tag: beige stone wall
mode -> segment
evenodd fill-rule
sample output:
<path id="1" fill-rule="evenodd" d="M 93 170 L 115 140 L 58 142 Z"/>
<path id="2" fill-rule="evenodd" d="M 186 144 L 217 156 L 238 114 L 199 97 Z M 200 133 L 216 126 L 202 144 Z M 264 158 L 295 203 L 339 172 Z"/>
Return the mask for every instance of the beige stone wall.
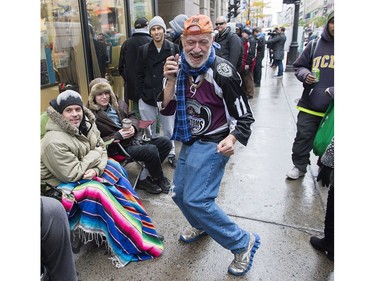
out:
<path id="1" fill-rule="evenodd" d="M 218 15 L 227 15 L 227 0 L 211 1 L 213 0 L 158 0 L 158 15 L 163 18 L 168 28 L 170 27 L 169 23 L 176 15 L 181 14 L 185 14 L 189 16 L 196 14 L 204 14 L 209 16 L 214 23 Z"/>

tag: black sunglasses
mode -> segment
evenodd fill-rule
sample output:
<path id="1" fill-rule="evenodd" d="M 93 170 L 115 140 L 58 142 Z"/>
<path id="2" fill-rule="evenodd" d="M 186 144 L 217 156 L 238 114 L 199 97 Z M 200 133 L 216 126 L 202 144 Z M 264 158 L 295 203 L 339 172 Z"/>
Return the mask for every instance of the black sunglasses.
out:
<path id="1" fill-rule="evenodd" d="M 223 25 L 226 23 L 222 22 L 220 23 L 216 23 L 216 26 Z"/>

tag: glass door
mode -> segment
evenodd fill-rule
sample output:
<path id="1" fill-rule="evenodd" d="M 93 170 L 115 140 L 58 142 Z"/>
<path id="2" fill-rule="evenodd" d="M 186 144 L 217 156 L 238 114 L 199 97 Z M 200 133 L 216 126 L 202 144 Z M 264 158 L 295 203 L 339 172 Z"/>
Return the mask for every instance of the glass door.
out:
<path id="1" fill-rule="evenodd" d="M 94 0 L 86 2 L 88 22 L 90 38 L 90 43 L 92 58 L 92 63 L 94 78 L 99 77 L 107 78 L 112 86 L 115 94 L 119 99 L 124 99 L 124 82 L 118 71 L 118 66 L 121 46 L 126 38 L 126 25 L 124 1 L 112 0 Z"/>
<path id="2" fill-rule="evenodd" d="M 84 47 L 82 41 L 82 31 L 80 17 L 80 10 L 78 5 L 78 1 L 55 1 L 41 0 L 41 34 L 40 32 L 41 41 L 41 111 L 46 110 L 49 101 L 57 96 L 60 91 L 69 88 L 80 92 L 83 97 L 88 96 L 83 93 L 87 90 L 87 79 L 84 55 Z"/>

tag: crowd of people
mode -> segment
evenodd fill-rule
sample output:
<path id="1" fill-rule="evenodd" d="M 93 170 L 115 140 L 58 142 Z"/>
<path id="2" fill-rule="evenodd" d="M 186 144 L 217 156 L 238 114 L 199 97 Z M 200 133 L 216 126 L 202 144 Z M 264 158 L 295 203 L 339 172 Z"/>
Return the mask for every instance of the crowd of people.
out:
<path id="1" fill-rule="evenodd" d="M 149 21 L 145 18 L 138 18 L 134 23 L 135 33 L 122 43 L 119 65 L 119 71 L 125 82 L 125 100 L 120 100 L 114 93 L 109 81 L 103 78 L 96 78 L 90 82 L 88 94 L 65 90 L 49 103 L 46 132 L 41 141 L 41 180 L 63 192 L 60 207 L 54 207 L 58 201 L 49 202 L 42 196 L 43 210 L 50 208 L 60 209 L 58 219 L 64 221 L 51 227 L 43 227 L 42 241 L 63 235 L 62 249 L 49 253 L 50 242 L 43 243 L 42 262 L 47 272 L 59 281 L 66 270 L 76 281 L 75 270 L 68 233 L 78 231 L 80 239 L 85 243 L 93 239 L 108 248 L 111 259 L 118 268 L 134 261 L 141 261 L 159 257 L 163 251 L 163 236 L 157 231 L 135 188 L 142 189 L 152 194 L 169 193 L 188 223 L 178 239 L 185 243 L 192 243 L 206 234 L 235 256 L 227 269 L 231 275 L 243 276 L 251 269 L 255 253 L 260 246 L 260 237 L 257 233 L 245 230 L 231 219 L 216 202 L 226 165 L 235 151 L 235 142 L 246 146 L 250 138 L 254 119 L 248 100 L 254 96 L 254 87 L 260 87 L 266 46 L 270 51 L 270 65 L 279 69 L 275 78 L 283 78 L 284 45 L 286 40 L 284 27 L 277 28 L 268 38 L 258 27 L 249 28 L 237 23 L 233 33 L 224 16 L 218 16 L 214 26 L 209 17 L 204 15 L 188 16 L 181 14 L 170 21 L 170 30 L 159 15 Z M 295 63 L 297 78 L 303 82 L 305 88 L 299 106 L 296 138 L 293 145 L 293 167 L 286 177 L 297 180 L 306 172 L 313 139 L 326 108 L 332 97 L 324 93 L 329 88 L 333 91 L 333 15 L 328 18 L 327 26 L 314 50 L 308 46 Z M 315 248 L 326 252 L 328 258 L 333 259 L 333 179 L 331 173 L 333 166 L 326 158 L 333 155 L 333 142 L 324 159 L 319 177 L 330 189 L 329 214 L 327 209 L 325 238 L 312 237 L 311 244 Z M 121 153 L 120 144 L 132 158 L 146 164 L 136 187 L 129 182 L 127 170 L 112 158 Z M 139 123 L 151 120 L 149 140 L 139 139 Z M 165 160 L 175 169 L 172 181 L 165 176 L 162 165 Z M 311 73 L 312 65 L 320 67 L 321 75 L 319 82 Z M 42 215 L 42 222 L 52 225 L 54 218 Z M 123 119 L 131 119 L 130 128 L 123 127 Z M 177 158 L 175 141 L 182 142 Z M 89 103 L 83 104 L 82 94 L 87 94 Z M 66 221 L 61 214 L 61 205 L 66 209 Z M 58 270 L 52 258 L 61 261 Z M 132 102 L 134 112 L 129 110 L 128 100 Z M 328 56 L 332 61 L 323 61 L 323 56 Z"/>

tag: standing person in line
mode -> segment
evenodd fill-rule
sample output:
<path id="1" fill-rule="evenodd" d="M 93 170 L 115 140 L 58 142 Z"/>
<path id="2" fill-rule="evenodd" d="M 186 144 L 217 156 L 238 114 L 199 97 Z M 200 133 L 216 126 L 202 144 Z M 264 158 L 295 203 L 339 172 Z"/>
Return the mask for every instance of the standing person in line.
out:
<path id="1" fill-rule="evenodd" d="M 254 93 L 254 70 L 256 65 L 257 45 L 257 41 L 256 37 L 252 31 L 251 34 L 249 37 L 249 47 L 245 64 L 245 69 L 249 69 L 249 72 L 251 76 L 251 79 L 252 93 Z"/>
<path id="2" fill-rule="evenodd" d="M 169 138 L 162 136 L 152 139 L 146 143 L 140 143 L 135 137 L 138 130 L 139 120 L 129 113 L 127 104 L 123 101 L 117 99 L 110 84 L 102 78 L 97 79 L 90 81 L 90 91 L 88 100 L 89 108 L 94 114 L 96 118 L 95 122 L 98 128 L 101 133 L 101 137 L 104 141 L 108 141 L 112 139 L 119 141 L 133 159 L 144 162 L 145 166 L 140 176 L 137 187 L 153 194 L 158 194 L 162 192 L 168 193 L 170 188 L 170 182 L 164 175 L 161 164 L 166 158 L 172 146 Z M 121 154 L 120 149 L 116 143 L 113 143 L 108 146 L 108 156 L 110 157 L 115 154 Z M 127 131 L 122 128 L 122 119 L 129 118 L 132 122 L 131 130 Z"/>
<path id="3" fill-rule="evenodd" d="M 253 74 L 250 68 L 250 64 L 247 64 L 247 59 L 250 52 L 250 45 L 249 38 L 251 34 L 250 30 L 246 28 L 244 28 L 242 32 L 242 38 L 243 42 L 244 54 L 242 62 L 241 71 L 239 72 L 244 83 L 243 82 L 242 86 L 246 93 L 248 98 L 253 98 L 254 88 Z"/>
<path id="4" fill-rule="evenodd" d="M 125 102 L 128 104 L 130 99 L 133 103 L 132 104 L 132 111 L 136 112 L 136 117 L 140 119 L 139 107 L 138 103 L 141 96 L 137 95 L 135 83 L 136 83 L 136 73 L 134 70 L 137 61 L 137 57 L 138 47 L 151 41 L 152 39 L 148 31 L 148 20 L 145 18 L 139 18 L 135 20 L 134 26 L 135 30 L 132 36 L 127 39 L 121 46 L 119 62 L 119 72 L 123 79 L 124 83 Z"/>
<path id="5" fill-rule="evenodd" d="M 164 115 L 160 113 L 157 104 L 158 97 L 163 88 L 163 66 L 167 57 L 179 53 L 179 48 L 177 44 L 172 43 L 164 38 L 166 27 L 163 19 L 159 16 L 155 16 L 149 23 L 149 32 L 152 38 L 152 41 L 138 48 L 136 71 L 137 80 L 136 89 L 137 93 L 141 98 L 139 101 L 139 108 L 142 121 L 143 120 L 156 120 L 159 116 L 165 137 L 171 138 L 173 132 L 174 122 L 174 115 Z M 176 159 L 175 144 L 172 139 L 172 148 L 168 156 L 168 162 L 174 169 L 176 165 Z M 156 137 L 156 121 L 152 126 L 152 137 Z"/>
<path id="6" fill-rule="evenodd" d="M 258 27 L 254 27 L 253 30 L 253 35 L 256 39 L 257 43 L 256 58 L 256 62 L 254 70 L 254 86 L 256 87 L 260 87 L 261 82 L 262 70 L 263 66 L 262 63 L 264 58 L 265 52 L 265 40 L 264 35 Z"/>
<path id="7" fill-rule="evenodd" d="M 266 45 L 267 44 L 271 43 L 273 48 L 273 58 L 274 62 L 272 63 L 278 68 L 278 72 L 277 75 L 274 75 L 274 78 L 282 78 L 283 76 L 284 68 L 283 64 L 284 54 L 284 47 L 287 37 L 286 39 L 285 33 L 285 29 L 284 27 L 280 27 L 278 31 L 278 35 L 277 35 L 273 38 L 266 41 Z"/>
<path id="8" fill-rule="evenodd" d="M 234 145 L 238 139 L 241 144 L 246 145 L 251 134 L 251 124 L 255 122 L 245 94 L 241 87 L 241 79 L 235 68 L 225 60 L 215 55 L 213 27 L 210 18 L 204 15 L 197 15 L 189 18 L 185 23 L 182 39 L 183 47 L 180 70 L 178 66 L 179 55 L 168 57 L 164 67 L 164 74 L 167 80 L 164 90 L 163 107 L 167 106 L 176 93 L 176 118 L 174 132 L 172 138 L 183 143 L 181 148 L 174 176 L 174 186 L 172 198 L 184 215 L 190 225 L 180 236 L 180 240 L 186 243 L 194 242 L 202 236 L 208 234 L 219 244 L 233 253 L 234 258 L 228 269 L 229 273 L 238 276 L 245 275 L 251 268 L 254 255 L 260 244 L 260 239 L 258 235 L 247 231 L 239 227 L 215 202 L 229 157 L 234 154 Z"/>
<path id="9" fill-rule="evenodd" d="M 223 16 L 219 16 L 216 20 L 216 28 L 218 32 L 215 38 L 215 40 L 221 47 L 220 51 L 218 51 L 218 55 L 228 61 L 235 67 L 237 71 L 241 71 L 242 60 L 243 54 L 243 47 L 241 38 L 231 31 L 231 27 L 227 26 L 227 19 Z"/>
<path id="10" fill-rule="evenodd" d="M 330 87 L 334 87 L 334 13 L 332 12 L 329 16 L 320 38 L 318 41 L 311 41 L 306 47 L 294 63 L 295 72 L 296 78 L 302 82 L 304 89 L 301 97 L 297 105 L 299 112 L 297 118 L 297 131 L 292 148 L 292 161 L 294 166 L 287 173 L 287 177 L 294 180 L 306 174 L 307 167 L 310 163 L 310 153 L 313 147 L 313 142 L 321 121 L 332 99 L 325 91 Z M 312 73 L 312 67 L 318 68 L 320 72 L 320 79 L 317 79 Z"/>
<path id="11" fill-rule="evenodd" d="M 242 35 L 243 25 L 240 23 L 236 23 L 236 27 L 235 30 L 237 35 L 242 39 Z"/>
<path id="12" fill-rule="evenodd" d="M 180 14 L 176 16 L 175 15 L 174 19 L 169 22 L 170 27 L 171 25 L 172 31 L 171 33 L 170 31 L 170 37 L 172 42 L 179 45 L 179 49 L 182 50 L 182 46 L 180 38 L 181 35 L 183 30 L 184 24 L 188 17 L 187 16 L 183 14 Z"/>
<path id="13" fill-rule="evenodd" d="M 48 276 L 50 279 L 45 278 L 41 280 L 63 281 L 67 280 L 74 281 L 78 280 L 77 277 L 70 237 L 70 229 L 67 215 L 63 206 L 58 200 L 50 197 L 41 196 L 41 252 L 42 264 L 45 268 L 47 270 L 43 272 L 44 276 Z"/>
<path id="14" fill-rule="evenodd" d="M 329 188 L 328 194 L 324 225 L 324 237 L 320 238 L 315 236 L 310 237 L 310 241 L 311 245 L 317 250 L 322 251 L 326 256 L 330 260 L 334 261 L 334 137 L 331 142 L 327 147 L 325 152 L 322 156 L 321 160 L 322 164 L 316 181 L 322 181 L 322 185 Z"/>

